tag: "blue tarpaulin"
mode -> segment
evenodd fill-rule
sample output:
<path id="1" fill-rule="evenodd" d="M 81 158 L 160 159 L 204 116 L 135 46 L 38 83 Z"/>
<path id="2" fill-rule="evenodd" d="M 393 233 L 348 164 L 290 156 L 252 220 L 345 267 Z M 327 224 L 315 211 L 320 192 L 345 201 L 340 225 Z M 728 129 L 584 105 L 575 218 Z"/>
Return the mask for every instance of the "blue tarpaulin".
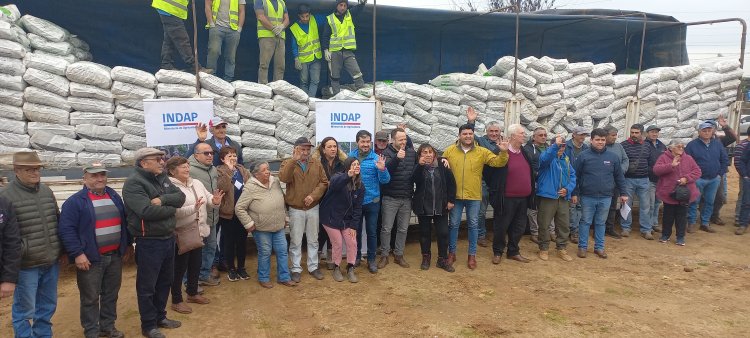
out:
<path id="1" fill-rule="evenodd" d="M 501 56 L 514 54 L 516 14 L 463 12 L 384 6 L 378 6 L 377 11 L 377 80 L 394 80 L 424 83 L 442 73 L 475 71 L 481 62 L 490 67 Z M 95 61 L 109 66 L 123 65 L 155 72 L 160 64 L 160 54 L 163 32 L 157 12 L 150 6 L 150 0 L 110 0 L 106 1 L 74 0 L 57 1 L 43 0 L 24 0 L 16 3 L 21 12 L 49 20 L 67 29 L 89 43 Z M 604 18 L 600 16 L 622 15 L 626 12 L 607 10 L 554 10 L 520 15 L 519 56 L 548 56 L 572 61 L 614 62 L 619 72 L 638 68 L 643 18 L 639 16 Z M 685 42 L 686 26 L 671 17 L 649 14 L 643 62 L 643 69 L 661 66 L 674 66 L 688 63 Z M 252 1 L 248 1 L 247 17 L 237 53 L 236 79 L 257 81 L 258 50 Z M 373 58 L 372 49 L 373 6 L 369 4 L 355 20 L 358 44 L 357 57 L 366 81 L 372 81 Z M 198 43 L 199 61 L 205 65 L 208 33 L 205 29 L 204 0 L 197 0 Z M 302 3 L 310 4 L 315 13 L 329 14 L 334 10 L 335 0 L 288 1 L 291 22 L 296 19 L 296 8 Z M 294 69 L 290 49 L 287 44 L 286 80 L 297 84 L 299 77 Z M 189 34 L 192 38 L 192 16 L 186 22 Z M 223 62 L 219 59 L 219 71 Z"/>

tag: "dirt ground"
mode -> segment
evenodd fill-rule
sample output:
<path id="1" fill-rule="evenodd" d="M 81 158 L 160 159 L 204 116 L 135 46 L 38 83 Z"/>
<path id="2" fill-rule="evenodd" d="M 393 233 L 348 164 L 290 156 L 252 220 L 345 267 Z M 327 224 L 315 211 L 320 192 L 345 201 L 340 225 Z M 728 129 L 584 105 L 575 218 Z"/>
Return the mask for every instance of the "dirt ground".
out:
<path id="1" fill-rule="evenodd" d="M 447 273 L 433 266 L 427 271 L 419 270 L 420 253 L 417 238 L 411 235 L 406 255 L 412 267 L 406 270 L 392 263 L 375 275 L 359 268 L 360 283 L 334 282 L 328 271 L 323 282 L 304 274 L 301 286 L 289 288 L 278 285 L 270 290 L 261 288 L 255 280 L 256 255 L 251 251 L 247 264 L 252 280 L 229 283 L 225 278 L 219 287 L 206 288 L 205 295 L 213 301 L 207 305 L 193 305 L 194 312 L 187 316 L 168 310 L 168 317 L 182 321 L 182 328 L 163 331 L 170 337 L 388 336 L 473 337 L 516 336 L 750 336 L 747 313 L 750 308 L 750 261 L 747 257 L 747 236 L 735 236 L 732 224 L 737 191 L 737 173 L 731 169 L 729 200 L 721 215 L 728 225 L 718 226 L 715 234 L 700 232 L 688 235 L 686 247 L 644 240 L 638 236 L 617 240 L 607 237 L 606 244 L 610 259 L 602 260 L 593 255 L 567 263 L 553 256 L 546 263 L 536 258 L 537 247 L 525 236 L 521 243 L 522 254 L 535 260 L 528 265 L 503 259 L 501 265 L 491 265 L 491 248 L 479 248 L 477 269 L 471 272 L 465 265 L 467 240 L 460 241 L 455 273 Z M 55 335 L 61 337 L 83 336 L 79 318 L 79 301 L 73 266 L 68 266 L 60 278 L 58 310 L 53 318 Z M 118 310 L 117 327 L 131 337 L 140 336 L 139 319 L 135 291 L 135 266 L 130 265 L 125 268 Z M 11 337 L 10 302 L 4 298 L 0 304 L 0 337 Z"/>

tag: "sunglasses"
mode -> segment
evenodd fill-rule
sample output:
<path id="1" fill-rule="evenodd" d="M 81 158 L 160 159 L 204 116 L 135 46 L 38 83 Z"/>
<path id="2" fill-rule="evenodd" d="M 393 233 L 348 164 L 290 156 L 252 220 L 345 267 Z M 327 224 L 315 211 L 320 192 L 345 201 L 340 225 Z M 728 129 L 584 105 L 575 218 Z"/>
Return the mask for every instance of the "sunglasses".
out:
<path id="1" fill-rule="evenodd" d="M 215 152 L 211 151 L 207 151 L 203 152 L 199 152 L 197 153 L 205 156 L 214 156 Z"/>

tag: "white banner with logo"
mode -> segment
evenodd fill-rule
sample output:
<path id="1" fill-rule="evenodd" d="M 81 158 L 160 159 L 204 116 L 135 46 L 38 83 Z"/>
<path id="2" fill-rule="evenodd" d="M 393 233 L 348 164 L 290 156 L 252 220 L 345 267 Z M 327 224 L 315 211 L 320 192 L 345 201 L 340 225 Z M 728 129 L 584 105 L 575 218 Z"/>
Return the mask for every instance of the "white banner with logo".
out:
<path id="1" fill-rule="evenodd" d="M 194 99 L 144 99 L 144 106 L 146 137 L 147 146 L 152 147 L 189 144 L 193 144 L 197 139 L 195 127 L 200 123 L 208 124 L 213 115 L 213 99 L 199 98 Z"/>
<path id="2" fill-rule="evenodd" d="M 356 133 L 360 130 L 366 130 L 374 135 L 375 129 L 376 101 L 322 100 L 316 102 L 316 140 L 319 141 L 328 136 L 334 137 L 339 143 L 346 142 L 356 142 Z"/>

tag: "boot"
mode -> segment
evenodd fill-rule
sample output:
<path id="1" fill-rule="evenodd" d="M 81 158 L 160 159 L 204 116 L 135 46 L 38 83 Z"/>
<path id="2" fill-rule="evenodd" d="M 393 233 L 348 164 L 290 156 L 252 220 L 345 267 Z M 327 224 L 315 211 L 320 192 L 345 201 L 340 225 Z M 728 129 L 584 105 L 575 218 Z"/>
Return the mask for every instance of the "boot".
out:
<path id="1" fill-rule="evenodd" d="M 436 265 L 439 268 L 444 270 L 448 272 L 454 272 L 455 270 L 452 265 L 448 263 L 448 259 L 447 258 L 439 257 L 437 262 Z"/>
<path id="2" fill-rule="evenodd" d="M 410 266 L 405 260 L 403 255 L 396 255 L 394 258 L 394 262 L 400 266 L 404 268 L 409 268 Z"/>
<path id="3" fill-rule="evenodd" d="M 389 262 L 388 255 L 381 255 L 377 263 L 377 267 L 378 269 L 382 269 L 389 264 Z"/>
<path id="4" fill-rule="evenodd" d="M 344 279 L 339 266 L 338 265 L 334 267 L 333 272 L 333 279 L 338 282 L 342 282 Z"/>
<path id="5" fill-rule="evenodd" d="M 352 283 L 356 283 L 358 282 L 358 278 L 355 272 L 355 268 L 354 267 L 352 264 L 348 264 L 347 270 L 347 274 L 348 280 Z"/>
<path id="6" fill-rule="evenodd" d="M 428 270 L 430 266 L 431 260 L 431 254 L 423 254 L 422 257 L 423 257 L 422 261 L 421 266 L 420 265 L 421 270 Z"/>
<path id="7" fill-rule="evenodd" d="M 449 254 L 448 252 L 447 262 L 445 262 L 449 265 L 453 265 L 456 259 L 456 254 L 454 252 L 450 252 Z"/>
<path id="8" fill-rule="evenodd" d="M 474 270 L 475 269 L 477 265 L 475 257 L 475 255 L 469 255 L 468 258 L 467 265 L 470 269 Z"/>

